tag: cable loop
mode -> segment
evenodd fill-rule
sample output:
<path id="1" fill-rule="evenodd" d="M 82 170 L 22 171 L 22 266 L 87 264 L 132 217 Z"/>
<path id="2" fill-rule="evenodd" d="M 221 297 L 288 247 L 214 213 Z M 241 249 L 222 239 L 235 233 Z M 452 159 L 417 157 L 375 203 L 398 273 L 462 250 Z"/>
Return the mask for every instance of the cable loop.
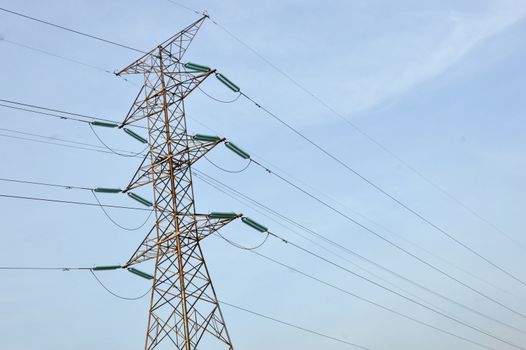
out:
<path id="1" fill-rule="evenodd" d="M 230 173 L 240 173 L 244 171 L 249 167 L 252 162 L 252 160 L 250 159 L 247 164 L 246 166 L 239 170 L 232 170 L 226 169 L 218 165 L 209 159 L 208 157 L 204 156 L 205 159 L 211 164 L 215 167 L 225 172 Z"/>
<path id="2" fill-rule="evenodd" d="M 95 198 L 101 209 L 106 216 L 113 224 L 122 229 L 128 231 L 135 231 L 140 229 L 146 225 L 154 211 L 152 209 L 148 215 L 146 219 L 140 226 L 133 228 L 125 227 L 121 225 L 117 222 L 111 217 L 103 206 L 95 192 L 95 191 L 91 190 L 91 192 Z"/>
<path id="3" fill-rule="evenodd" d="M 96 280 L 107 292 L 116 297 L 120 299 L 131 301 L 138 300 L 149 294 L 152 288 L 150 288 L 143 294 L 137 297 L 124 297 L 119 295 L 115 293 L 105 286 L 102 282 L 96 275 L 92 269 L 90 269 L 90 271 L 93 276 Z"/>
<path id="4" fill-rule="evenodd" d="M 111 152 L 117 155 L 124 157 L 136 157 L 142 155 L 144 155 L 144 152 L 148 149 L 148 145 L 141 151 L 137 153 L 126 154 L 120 153 L 116 151 L 105 143 L 97 133 L 91 124 L 92 123 L 88 123 L 93 133 L 101 144 Z"/>
<path id="5" fill-rule="evenodd" d="M 198 86 L 198 89 L 205 95 L 215 101 L 222 103 L 229 104 L 227 103 L 232 103 L 236 101 L 240 98 L 242 94 L 239 92 L 237 96 L 234 99 L 230 100 L 221 100 L 212 96 L 203 90 L 202 88 Z"/>
<path id="6" fill-rule="evenodd" d="M 224 240 L 228 243 L 237 248 L 244 250 L 250 251 L 255 250 L 259 248 L 265 244 L 270 234 L 268 231 L 263 241 L 257 245 L 252 247 L 246 247 L 232 241 L 228 239 L 222 235 L 217 231 L 218 236 Z"/>

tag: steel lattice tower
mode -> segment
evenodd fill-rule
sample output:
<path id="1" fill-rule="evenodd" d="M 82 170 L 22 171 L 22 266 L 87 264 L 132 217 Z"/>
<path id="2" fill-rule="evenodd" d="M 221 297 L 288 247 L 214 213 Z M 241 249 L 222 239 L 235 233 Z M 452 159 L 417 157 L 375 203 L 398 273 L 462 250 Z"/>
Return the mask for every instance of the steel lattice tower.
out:
<path id="1" fill-rule="evenodd" d="M 155 270 L 151 296 L 145 349 L 196 349 L 205 344 L 210 349 L 229 349 L 233 348 L 202 252 L 200 241 L 238 216 L 212 219 L 209 215 L 196 214 L 195 209 L 191 165 L 225 139 L 198 141 L 188 135 L 185 116 L 184 99 L 201 83 L 215 71 L 202 72 L 186 69 L 181 59 L 206 17 L 204 16 L 158 46 L 116 74 L 144 74 L 144 84 L 120 128 L 146 122 L 148 131 L 148 153 L 125 191 L 151 184 L 153 188 L 156 223 L 125 267 L 155 258 Z"/>

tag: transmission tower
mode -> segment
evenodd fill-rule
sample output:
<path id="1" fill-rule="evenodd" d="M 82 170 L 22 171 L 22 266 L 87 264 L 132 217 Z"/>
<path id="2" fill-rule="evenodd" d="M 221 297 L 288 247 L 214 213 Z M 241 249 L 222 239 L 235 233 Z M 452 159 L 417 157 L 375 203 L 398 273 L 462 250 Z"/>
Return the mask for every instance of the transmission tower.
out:
<path id="1" fill-rule="evenodd" d="M 240 216 L 233 213 L 196 214 L 192 181 L 192 165 L 224 139 L 211 136 L 191 137 L 187 131 L 184 104 L 184 99 L 208 77 L 217 72 L 206 67 L 184 64 L 181 59 L 206 17 L 205 15 L 116 74 L 144 74 L 144 84 L 120 127 L 131 135 L 148 144 L 148 151 L 146 156 L 124 192 L 141 200 L 137 195 L 128 191 L 143 186 L 152 184 L 154 198 L 153 205 L 156 217 L 156 223 L 128 262 L 126 267 L 151 259 L 155 259 L 155 270 L 151 295 L 145 349 L 183 349 L 187 350 L 200 348 L 215 349 L 233 348 L 199 242 L 221 227 Z M 128 126 L 147 124 L 148 140 L 144 139 Z"/>

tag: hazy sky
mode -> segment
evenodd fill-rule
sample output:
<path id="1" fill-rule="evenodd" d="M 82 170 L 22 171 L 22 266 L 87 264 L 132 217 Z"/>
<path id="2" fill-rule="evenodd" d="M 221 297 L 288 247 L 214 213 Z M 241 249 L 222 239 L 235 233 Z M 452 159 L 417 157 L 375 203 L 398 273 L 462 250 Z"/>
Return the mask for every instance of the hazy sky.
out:
<path id="1" fill-rule="evenodd" d="M 463 208 L 351 127 L 209 21 L 205 23 L 186 55 L 186 60 L 215 67 L 240 86 L 242 90 L 393 195 L 524 281 L 525 243 L 523 218 L 526 207 L 525 171 L 526 1 L 512 0 L 446 1 L 181 1 L 198 10 L 206 9 L 211 16 L 391 151 L 469 208 Z M 250 152 L 254 157 L 301 180 L 337 208 L 466 283 L 522 313 L 526 313 L 526 288 L 458 246 L 286 129 L 242 98 L 231 104 L 217 103 L 196 90 L 186 102 L 190 133 L 210 133 L 201 122 Z M 376 350 L 482 349 L 387 312 L 231 246 L 214 236 L 202 244 L 219 299 Z M 149 298 L 131 301 L 117 299 L 102 289 L 88 272 L 0 271 L 0 348 L 9 350 L 46 349 L 142 349 L 144 342 Z M 112 71 L 123 68 L 139 56 L 135 53 L 0 12 L 1 98 L 121 120 L 127 112 L 139 88 L 107 73 L 20 47 L 26 45 Z M 126 262 L 147 232 L 149 224 L 139 231 L 124 231 L 113 225 L 98 208 L 0 198 L 2 247 L 0 266 L 91 266 Z M 524 329 L 525 319 L 492 303 L 402 253 L 256 167 L 239 174 L 224 173 L 203 160 L 195 167 L 362 255 L 413 280 L 506 323 Z M 1 108 L 0 152 L 2 161 L 1 177 L 93 187 L 125 187 L 139 164 L 139 160 L 10 138 L 23 135 L 5 129 L 98 144 L 87 125 Z M 3 0 L 0 6 L 148 51 L 196 19 L 197 15 L 165 0 L 67 1 Z M 195 178 L 197 211 L 223 210 L 243 212 L 283 236 L 375 280 L 352 264 L 366 269 L 450 315 L 525 348 L 526 334 L 509 329 L 447 302 L 339 250 L 337 258 L 261 214 L 228 197 Z M 515 349 L 412 304 L 271 239 L 259 251 L 356 294 L 495 349 Z M 346 349 L 351 347 L 270 322 L 225 306 L 223 312 L 236 349 Z M 0 193 L 94 202 L 89 192 L 0 182 Z M 150 283 L 124 271 L 98 273 L 102 281 L 116 293 L 130 298 L 145 293 Z M 256 245 L 264 237 L 236 221 L 221 232 L 239 244 Z M 101 137 L 116 148 L 140 152 L 141 145 L 123 133 L 101 129 Z M 245 164 L 222 146 L 211 153 L 209 158 L 227 169 L 239 169 Z M 145 213 L 113 210 L 109 214 L 125 226 L 139 226 L 146 218 Z M 213 78 L 203 84 L 204 91 L 222 100 L 235 97 Z M 125 196 L 100 197 L 107 204 L 137 205 Z M 501 232 L 469 212 L 473 210 Z M 152 273 L 150 264 L 140 268 Z"/>

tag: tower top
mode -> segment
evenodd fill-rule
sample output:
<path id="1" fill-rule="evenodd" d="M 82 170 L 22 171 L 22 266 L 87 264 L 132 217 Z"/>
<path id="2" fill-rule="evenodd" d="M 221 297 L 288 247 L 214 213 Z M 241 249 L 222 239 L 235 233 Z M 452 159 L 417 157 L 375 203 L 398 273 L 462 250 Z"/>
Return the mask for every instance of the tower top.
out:
<path id="1" fill-rule="evenodd" d="M 164 57 L 168 58 L 173 63 L 180 63 L 182 58 L 190 44 L 208 15 L 204 14 L 203 16 L 179 32 L 163 42 L 153 49 L 123 69 L 115 73 L 117 76 L 128 74 L 146 74 L 151 72 L 151 68 L 156 66 L 156 63 L 159 58 L 159 53 L 162 52 Z"/>

